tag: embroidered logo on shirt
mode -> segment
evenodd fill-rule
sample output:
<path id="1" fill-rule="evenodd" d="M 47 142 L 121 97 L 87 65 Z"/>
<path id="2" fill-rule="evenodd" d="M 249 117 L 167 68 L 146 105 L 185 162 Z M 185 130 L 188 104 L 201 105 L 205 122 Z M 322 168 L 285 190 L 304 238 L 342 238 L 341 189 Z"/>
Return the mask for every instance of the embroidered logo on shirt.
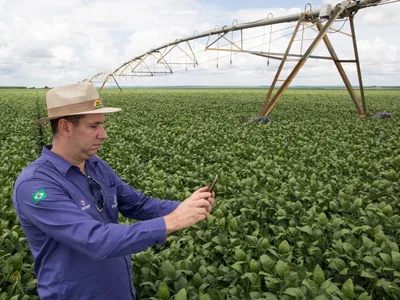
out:
<path id="1" fill-rule="evenodd" d="M 84 200 L 80 200 L 80 202 L 82 206 L 82 208 L 81 209 L 85 211 L 86 210 L 90 208 L 91 207 L 90 204 L 87 204 L 86 206 L 86 202 Z"/>
<path id="2" fill-rule="evenodd" d="M 114 193 L 114 205 L 113 203 L 112 208 L 116 208 L 118 205 L 116 196 Z"/>
<path id="3" fill-rule="evenodd" d="M 92 206 L 89 204 L 84 206 L 83 205 L 82 210 L 84 210 L 84 211 L 90 208 Z"/>
<path id="4" fill-rule="evenodd" d="M 41 200 L 46 198 L 47 196 L 46 191 L 45 193 L 44 189 L 40 189 L 42 190 L 39 190 L 33 193 L 32 196 L 33 201 L 35 204 Z"/>

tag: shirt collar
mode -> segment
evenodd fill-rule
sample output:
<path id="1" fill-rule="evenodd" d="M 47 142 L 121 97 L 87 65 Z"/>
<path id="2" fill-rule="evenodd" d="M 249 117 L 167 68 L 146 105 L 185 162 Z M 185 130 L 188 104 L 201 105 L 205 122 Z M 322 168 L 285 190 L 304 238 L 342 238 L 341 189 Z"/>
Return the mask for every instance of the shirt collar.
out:
<path id="1" fill-rule="evenodd" d="M 51 151 L 52 145 L 45 145 L 43 148 L 42 152 L 42 156 L 46 158 L 63 176 L 67 176 L 66 175 L 68 171 L 73 165 L 67 161 L 57 154 Z M 86 160 L 85 166 L 88 167 L 97 167 L 99 159 L 95 156 L 94 156 Z"/>

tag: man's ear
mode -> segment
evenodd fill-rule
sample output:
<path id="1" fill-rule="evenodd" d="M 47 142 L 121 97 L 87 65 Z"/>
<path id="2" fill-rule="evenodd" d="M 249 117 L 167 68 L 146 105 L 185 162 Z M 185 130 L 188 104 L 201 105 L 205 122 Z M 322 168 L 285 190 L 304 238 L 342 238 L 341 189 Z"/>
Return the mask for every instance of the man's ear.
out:
<path id="1" fill-rule="evenodd" d="M 62 136 L 67 137 L 71 136 L 72 132 L 72 128 L 73 124 L 72 123 L 67 121 L 66 119 L 62 118 L 58 121 L 58 124 L 59 132 Z"/>

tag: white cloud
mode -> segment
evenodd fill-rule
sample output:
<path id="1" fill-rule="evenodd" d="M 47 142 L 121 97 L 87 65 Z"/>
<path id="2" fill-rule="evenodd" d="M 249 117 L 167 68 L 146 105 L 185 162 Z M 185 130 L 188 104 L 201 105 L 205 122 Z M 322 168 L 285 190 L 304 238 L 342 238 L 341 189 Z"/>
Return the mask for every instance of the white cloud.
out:
<path id="1" fill-rule="evenodd" d="M 80 58 L 76 56 L 75 50 L 71 47 L 66 45 L 59 45 L 49 50 L 52 56 L 52 58 L 50 59 L 52 66 L 58 69 L 63 68 L 61 69 L 77 66 L 75 65 L 79 63 L 80 59 Z"/>
<path id="2" fill-rule="evenodd" d="M 181 37 L 193 35 L 195 31 L 202 32 L 226 25 L 230 26 L 235 18 L 240 23 L 262 19 L 272 12 L 275 17 L 299 12 L 304 9 L 303 3 L 297 7 L 285 8 L 245 9 L 234 11 L 213 5 L 211 1 L 201 4 L 193 0 L 135 1 L 124 0 L 112 1 L 101 0 L 17 1 L 0 0 L 0 83 L 6 85 L 56 85 L 82 80 L 100 72 L 111 72 L 124 62 L 151 49 Z M 194 70 L 192 61 L 184 57 L 181 51 L 175 51 L 165 59 L 180 59 L 181 65 L 174 65 L 174 76 L 165 76 L 136 78 L 126 84 L 157 85 L 214 84 L 227 85 L 269 85 L 280 62 L 271 58 L 269 67 L 266 59 L 248 54 L 232 54 L 228 52 L 204 51 L 207 37 L 190 43 L 200 63 Z M 400 37 L 397 33 L 400 22 L 400 3 L 359 10 L 355 18 L 356 32 L 365 84 L 398 84 L 398 68 L 400 64 Z M 341 80 L 332 62 L 308 60 L 292 84 L 341 84 Z M 262 37 L 271 27 L 263 27 L 244 31 L 246 49 L 267 51 L 269 37 Z M 351 39 L 341 34 L 330 34 L 331 39 L 340 58 L 349 59 L 353 57 Z M 284 52 L 290 36 L 283 36 L 291 31 L 282 29 L 295 24 L 273 25 L 275 40 L 270 47 L 272 51 Z M 314 55 L 328 55 L 322 42 L 315 51 Z M 294 42 L 292 53 L 300 53 L 300 42 Z M 345 66 L 351 77 L 355 77 L 354 66 Z M 316 32 L 308 31 L 303 35 L 306 39 L 315 36 Z M 152 70 L 156 69 L 153 65 L 156 61 L 155 57 L 148 66 Z M 232 47 L 221 39 L 220 46 L 226 44 L 227 50 Z M 303 41 L 303 53 L 310 42 Z M 182 44 L 182 51 L 189 51 L 188 45 Z M 239 40 L 239 32 L 234 32 L 234 39 Z M 285 67 L 284 74 L 288 73 L 291 68 Z M 163 73 L 167 69 L 162 65 L 160 69 Z M 343 29 L 349 31 L 347 22 Z M 339 1 L 327 1 L 334 4 Z M 341 22 L 334 27 L 341 27 Z"/>

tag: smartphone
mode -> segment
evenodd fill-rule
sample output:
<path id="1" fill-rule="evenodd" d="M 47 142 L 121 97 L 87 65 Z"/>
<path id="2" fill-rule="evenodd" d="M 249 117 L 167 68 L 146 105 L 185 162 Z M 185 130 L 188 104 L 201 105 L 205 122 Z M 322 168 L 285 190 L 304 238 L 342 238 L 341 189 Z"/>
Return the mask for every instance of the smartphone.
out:
<path id="1" fill-rule="evenodd" d="M 210 186 L 209 187 L 209 192 L 211 193 L 213 190 L 218 179 L 218 175 L 215 175 L 215 176 Z"/>

